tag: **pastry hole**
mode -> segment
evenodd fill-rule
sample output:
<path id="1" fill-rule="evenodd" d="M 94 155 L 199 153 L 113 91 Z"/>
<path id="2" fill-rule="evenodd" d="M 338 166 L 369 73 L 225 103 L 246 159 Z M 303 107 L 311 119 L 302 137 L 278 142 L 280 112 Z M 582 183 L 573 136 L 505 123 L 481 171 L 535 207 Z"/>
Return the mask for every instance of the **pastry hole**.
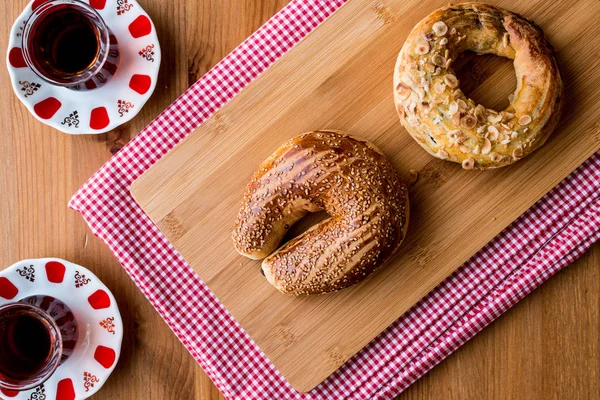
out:
<path id="1" fill-rule="evenodd" d="M 279 246 L 282 246 L 290 240 L 300 235 L 309 229 L 313 226 L 330 217 L 330 215 L 325 211 L 318 211 L 320 212 L 309 213 L 303 218 L 293 225 L 287 232 Z"/>
<path id="2" fill-rule="evenodd" d="M 478 104 L 482 104 L 486 107 L 499 111 L 506 109 L 510 104 L 508 97 L 516 91 L 516 77 L 512 59 L 489 54 L 479 55 L 473 52 L 467 51 L 460 56 L 453 65 L 453 68 L 460 81 L 460 88 L 465 95 L 473 100 Z"/>

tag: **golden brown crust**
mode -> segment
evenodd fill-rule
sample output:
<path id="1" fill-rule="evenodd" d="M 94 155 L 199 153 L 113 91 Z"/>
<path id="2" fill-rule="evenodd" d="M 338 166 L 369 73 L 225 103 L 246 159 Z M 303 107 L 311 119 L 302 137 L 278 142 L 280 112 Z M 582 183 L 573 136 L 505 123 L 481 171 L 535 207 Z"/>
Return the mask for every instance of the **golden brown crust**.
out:
<path id="1" fill-rule="evenodd" d="M 404 238 L 408 224 L 408 200 L 407 189 L 394 168 L 382 153 L 374 145 L 337 131 L 317 131 L 299 135 L 286 142 L 261 164 L 248 185 L 232 236 L 236 250 L 242 255 L 255 259 L 266 258 L 261 265 L 267 280 L 283 293 L 294 295 L 320 293 L 343 289 L 361 280 L 386 261 L 397 249 Z M 325 209 L 331 217 L 275 250 L 288 229 L 308 212 L 313 212 Z"/>
<path id="2" fill-rule="evenodd" d="M 465 169 L 487 169 L 508 165 L 526 156 L 543 144 L 557 125 L 561 110 L 563 86 L 553 50 L 536 24 L 512 12 L 481 3 L 463 3 L 436 10 L 417 24 L 407 39 L 399 55 L 394 75 L 394 98 L 402 124 L 416 141 L 431 154 L 439 158 L 461 163 Z M 489 53 L 514 59 L 517 85 L 513 100 L 507 109 L 498 113 L 468 99 L 459 89 L 459 83 L 451 67 L 452 63 L 460 53 L 467 50 L 482 54 Z"/>

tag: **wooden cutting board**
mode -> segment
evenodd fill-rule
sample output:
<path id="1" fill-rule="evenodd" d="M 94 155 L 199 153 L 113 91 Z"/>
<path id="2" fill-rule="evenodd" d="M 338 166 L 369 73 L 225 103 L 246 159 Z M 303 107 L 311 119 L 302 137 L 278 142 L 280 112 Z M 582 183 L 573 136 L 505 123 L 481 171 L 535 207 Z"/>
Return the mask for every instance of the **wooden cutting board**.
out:
<path id="1" fill-rule="evenodd" d="M 486 172 L 462 170 L 459 165 L 432 158 L 414 142 L 399 124 L 392 98 L 392 74 L 396 57 L 409 31 L 422 18 L 447 1 L 395 0 L 351 0 L 145 173 L 132 186 L 132 195 L 272 362 L 296 389 L 306 392 L 316 386 L 375 337 L 600 147 L 600 126 L 597 120 L 600 93 L 598 17 L 600 10 L 597 0 L 549 2 L 498 1 L 494 3 L 537 21 L 557 49 L 566 90 L 566 107 L 561 125 L 542 149 L 513 166 Z M 399 253 L 383 269 L 359 285 L 335 294 L 296 298 L 279 294 L 260 274 L 260 263 L 237 255 L 230 236 L 244 189 L 256 167 L 284 141 L 302 132 L 323 128 L 341 129 L 375 142 L 408 180 L 410 170 L 418 171 L 418 180 L 410 186 L 411 220 L 408 236 Z M 511 62 L 490 56 L 466 56 L 459 73 L 463 90 L 477 101 L 499 110 L 508 104 L 506 98 L 516 84 Z M 305 221 L 296 233 L 311 223 Z"/>

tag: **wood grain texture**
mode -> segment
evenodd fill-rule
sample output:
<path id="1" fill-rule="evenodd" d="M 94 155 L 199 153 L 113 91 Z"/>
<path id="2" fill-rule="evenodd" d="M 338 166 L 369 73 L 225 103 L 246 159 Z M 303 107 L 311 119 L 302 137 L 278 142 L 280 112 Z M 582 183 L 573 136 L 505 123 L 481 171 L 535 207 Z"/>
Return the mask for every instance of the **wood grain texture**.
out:
<path id="1" fill-rule="evenodd" d="M 222 396 L 132 282 L 103 243 L 92 235 L 78 214 L 67 209 L 66 205 L 73 192 L 118 149 L 193 82 L 285 4 L 286 0 L 180 0 L 169 2 L 158 0 L 139 0 L 154 20 L 163 46 L 163 62 L 157 91 L 139 115 L 130 123 L 105 135 L 81 137 L 67 136 L 44 126 L 31 117 L 12 93 L 6 69 L 0 67 L 0 87 L 6 95 L 0 106 L 0 130 L 4 137 L 0 144 L 0 190 L 0 223 L 1 268 L 24 258 L 51 256 L 63 257 L 92 269 L 112 290 L 119 303 L 126 327 L 123 353 L 114 374 L 94 399 L 126 400 L 143 398 L 150 400 L 224 400 Z M 406 400 L 435 399 L 532 399 L 599 399 L 600 351 L 598 347 L 600 323 L 600 245 L 596 245 L 588 254 L 552 279 L 398 397 Z M 23 0 L 0 1 L 0 53 L 5 54 L 9 28 L 27 2 Z"/>
<path id="2" fill-rule="evenodd" d="M 406 35 L 417 22 L 446 1 L 424 3 L 418 0 L 351 0 L 135 182 L 132 188 L 134 197 L 289 382 L 301 392 L 312 389 L 433 288 L 589 156 L 600 147 L 596 110 L 586 106 L 586 99 L 599 97 L 598 60 L 583 43 L 600 44 L 600 40 L 592 30 L 580 32 L 579 25 L 593 20 L 581 11 L 580 20 L 571 17 L 572 4 L 565 2 L 549 10 L 533 3 L 498 2 L 503 6 L 531 18 L 541 25 L 557 50 L 567 91 L 563 122 L 546 145 L 532 155 L 509 167 L 491 171 L 463 171 L 460 166 L 431 158 L 401 128 L 392 100 L 391 79 L 394 63 Z M 245 187 L 256 167 L 282 143 L 297 134 L 317 129 L 340 129 L 374 142 L 405 177 L 412 168 L 421 175 L 410 191 L 412 223 L 405 243 L 387 266 L 364 282 L 338 293 L 298 298 L 283 296 L 272 288 L 259 273 L 259 263 L 240 257 L 232 246 L 231 233 Z M 514 71 L 509 68 L 489 68 L 483 72 L 477 66 L 464 81 L 481 81 L 474 90 L 484 104 L 496 103 L 509 94 L 509 82 L 514 81 Z M 574 8 L 600 10 L 597 1 L 579 2 Z"/>

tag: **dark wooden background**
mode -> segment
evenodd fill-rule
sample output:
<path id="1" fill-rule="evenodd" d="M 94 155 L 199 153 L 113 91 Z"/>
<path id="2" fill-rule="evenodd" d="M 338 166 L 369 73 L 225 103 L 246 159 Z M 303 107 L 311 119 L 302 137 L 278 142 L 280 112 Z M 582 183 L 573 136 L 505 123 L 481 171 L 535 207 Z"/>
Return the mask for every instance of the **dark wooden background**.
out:
<path id="1" fill-rule="evenodd" d="M 112 377 L 94 399 L 193 399 L 214 400 L 223 398 L 201 369 L 132 282 L 104 244 L 90 233 L 87 226 L 77 213 L 66 208 L 69 198 L 86 179 L 189 86 L 282 7 L 287 0 L 139 0 L 141 4 L 154 20 L 162 46 L 163 58 L 159 83 L 153 97 L 134 120 L 106 134 L 94 136 L 69 136 L 48 128 L 35 120 L 13 94 L 6 68 L 0 68 L 0 85 L 4 98 L 0 105 L 0 160 L 2 164 L 0 176 L 0 219 L 1 269 L 21 259 L 51 256 L 65 258 L 90 268 L 111 288 L 119 303 L 126 327 L 121 359 Z M 544 285 L 404 392 L 398 399 L 499 399 L 600 399 L 600 247 L 597 243 L 590 252 Z M 5 55 L 10 27 L 27 3 L 23 0 L 2 0 L 0 4 L 0 53 Z"/>

